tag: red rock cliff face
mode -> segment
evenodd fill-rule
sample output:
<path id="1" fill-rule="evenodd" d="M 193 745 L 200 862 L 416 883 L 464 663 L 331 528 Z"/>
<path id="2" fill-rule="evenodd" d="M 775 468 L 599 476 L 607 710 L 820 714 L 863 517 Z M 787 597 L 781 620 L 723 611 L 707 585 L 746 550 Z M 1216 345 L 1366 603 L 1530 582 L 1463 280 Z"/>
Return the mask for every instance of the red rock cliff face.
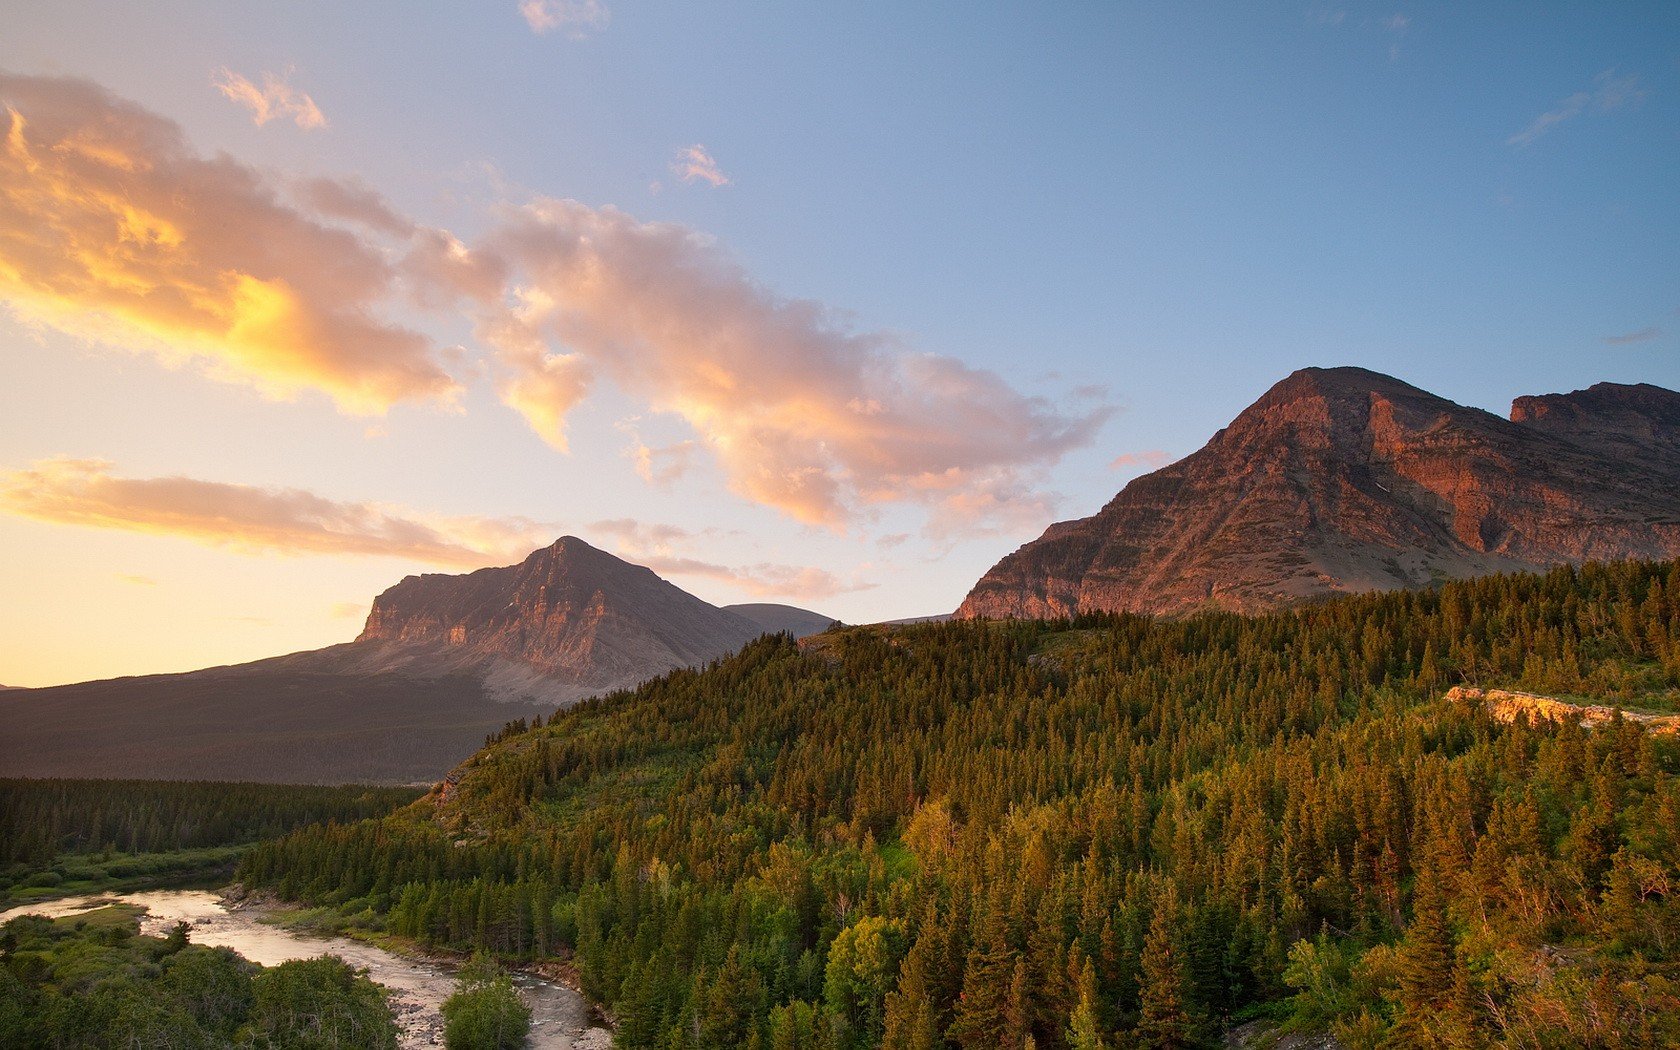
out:
<path id="1" fill-rule="evenodd" d="M 999 563 L 978 582 L 958 610 L 959 617 L 1052 617 L 1092 609 L 1178 615 L 1210 607 L 1255 612 L 1329 594 L 1426 585 L 1434 580 L 1597 559 L 1680 557 L 1680 478 L 1673 456 L 1648 451 L 1659 438 L 1680 445 L 1680 395 L 1659 388 L 1601 385 L 1589 391 L 1518 400 L 1512 421 L 1453 403 L 1386 376 L 1356 368 L 1300 370 L 1276 385 L 1194 455 L 1134 481 L 1093 517 L 1058 524 Z"/>

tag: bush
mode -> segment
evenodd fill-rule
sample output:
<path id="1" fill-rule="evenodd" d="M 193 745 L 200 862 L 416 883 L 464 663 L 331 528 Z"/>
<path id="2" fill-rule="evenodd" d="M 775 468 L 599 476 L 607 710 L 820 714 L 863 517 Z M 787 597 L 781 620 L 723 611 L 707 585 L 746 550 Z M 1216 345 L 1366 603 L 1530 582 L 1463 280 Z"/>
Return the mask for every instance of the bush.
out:
<path id="1" fill-rule="evenodd" d="M 477 956 L 462 970 L 457 991 L 441 1006 L 445 1022 L 445 1045 L 452 1050 L 519 1050 L 525 1043 L 532 1011 L 519 999 L 508 974 L 483 954 Z"/>
<path id="2" fill-rule="evenodd" d="M 250 1016 L 254 1042 L 260 1046 L 396 1050 L 398 1030 L 383 989 L 336 956 L 327 955 L 312 959 L 290 961 L 257 974 L 253 982 L 254 1001 Z"/>

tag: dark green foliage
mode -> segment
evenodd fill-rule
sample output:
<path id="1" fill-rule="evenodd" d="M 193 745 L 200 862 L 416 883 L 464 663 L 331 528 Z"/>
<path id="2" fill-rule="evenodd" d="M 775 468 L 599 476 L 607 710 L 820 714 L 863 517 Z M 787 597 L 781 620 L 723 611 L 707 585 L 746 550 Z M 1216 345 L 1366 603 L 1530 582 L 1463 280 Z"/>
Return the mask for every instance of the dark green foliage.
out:
<path id="1" fill-rule="evenodd" d="M 312 959 L 291 961 L 260 972 L 253 980 L 254 999 L 250 1014 L 249 1040 L 253 1046 L 297 1048 L 301 1050 L 384 1050 L 396 1047 L 397 1027 L 386 1000 L 385 990 L 332 955 Z"/>
<path id="2" fill-rule="evenodd" d="M 179 929 L 164 939 L 139 935 L 135 909 L 116 906 L 56 921 L 33 916 L 13 919 L 0 932 L 0 1045 L 10 1050 L 149 1047 L 392 1048 L 396 1046 L 396 1026 L 382 989 L 334 957 L 292 962 L 265 971 L 227 949 L 193 946 Z"/>
<path id="3" fill-rule="evenodd" d="M 0 779 L 0 864 L 43 867 L 62 854 L 155 853 L 247 843 L 276 837 L 305 824 L 354 821 L 381 816 L 411 801 L 421 793 L 415 789 L 360 786 L 325 787 L 240 783 L 116 780 Z"/>
<path id="4" fill-rule="evenodd" d="M 524 1046 L 532 1011 L 521 1002 L 507 973 L 486 956 L 479 954 L 464 968 L 459 976 L 458 989 L 441 1005 L 445 1023 L 445 1045 L 452 1050 L 516 1050 Z"/>
<path id="5" fill-rule="evenodd" d="M 328 787 L 196 782 L 0 779 L 0 901 L 162 885 L 222 885 L 228 880 L 243 849 L 262 838 L 275 838 L 299 826 L 327 822 L 350 822 L 383 815 L 413 800 L 420 792 L 411 788 Z"/>
<path id="6" fill-rule="evenodd" d="M 1680 1041 L 1680 751 L 1629 722 L 1604 728 L 1496 723 L 1480 708 L 1441 699 L 1453 683 L 1504 686 L 1662 708 L 1680 696 L 1680 566 L 1625 564 L 1454 583 L 1435 591 L 1363 596 L 1259 618 L 1212 614 L 1174 623 L 1095 614 L 1060 623 L 966 623 L 840 630 L 804 642 L 767 638 L 704 671 L 681 672 L 506 734 L 463 767 L 459 783 L 386 820 L 306 829 L 250 853 L 242 876 L 293 898 L 376 916 L 390 932 L 431 944 L 524 958 L 571 953 L 588 995 L 616 1010 L 623 1046 L 751 1045 L 837 1047 L 1209 1045 L 1230 1025 L 1264 1010 L 1299 1028 L 1334 1029 L 1348 1045 L 1660 1046 Z"/>

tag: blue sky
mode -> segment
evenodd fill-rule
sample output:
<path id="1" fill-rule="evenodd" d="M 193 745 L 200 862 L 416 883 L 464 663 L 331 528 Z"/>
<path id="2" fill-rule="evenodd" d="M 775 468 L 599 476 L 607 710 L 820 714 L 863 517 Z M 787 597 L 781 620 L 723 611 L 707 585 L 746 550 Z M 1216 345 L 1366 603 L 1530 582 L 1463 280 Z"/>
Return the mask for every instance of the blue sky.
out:
<path id="1" fill-rule="evenodd" d="M 681 5 L 550 3 L 544 32 L 513 1 L 454 5 L 43 5 L 11 15 L 0 39 L 0 71 L 83 79 L 179 127 L 198 157 L 228 156 L 284 198 L 301 179 L 329 176 L 378 193 L 404 220 L 513 259 L 509 214 L 543 198 L 578 202 L 566 235 L 618 237 L 621 286 L 592 311 L 633 309 L 657 223 L 681 229 L 703 270 L 748 299 L 822 303 L 826 326 L 869 343 L 820 342 L 824 353 L 949 359 L 1004 384 L 985 404 L 1033 448 L 1014 460 L 987 442 L 985 411 L 951 448 L 877 463 L 862 437 L 845 451 L 776 451 L 778 465 L 841 478 L 843 508 L 814 509 L 780 482 L 760 485 L 727 401 L 663 377 L 694 362 L 679 345 L 652 360 L 618 343 L 583 354 L 596 378 L 564 414 L 565 452 L 544 441 L 497 383 L 534 360 L 485 351 L 487 300 L 422 307 L 397 295 L 372 303 L 379 318 L 425 334 L 458 390 L 450 404 L 396 394 L 370 418 L 305 382 L 280 401 L 206 356 L 184 365 L 105 328 L 95 333 L 13 288 L 0 330 L 0 470 L 37 488 L 68 484 L 58 459 L 107 463 L 78 481 L 183 479 L 217 485 L 195 499 L 293 491 L 427 525 L 469 517 L 561 527 L 655 566 L 709 600 L 791 600 L 856 622 L 951 609 L 982 570 L 1052 519 L 1090 513 L 1150 464 L 1189 453 L 1268 386 L 1302 365 L 1360 364 L 1502 414 L 1512 397 L 1615 381 L 1680 386 L 1680 7 L 1671 4 Z M 25 684 L 225 662 L 343 640 L 371 595 L 408 571 L 456 571 L 454 556 L 298 537 L 299 518 L 263 535 L 218 534 L 104 506 L 99 514 L 35 508 L 0 518 L 0 541 L 27 556 L 0 570 L 0 587 L 34 597 L 29 612 L 0 613 L 0 681 Z M 216 87 L 237 76 L 261 91 L 266 73 L 318 107 L 324 127 L 257 115 Z M 914 370 L 882 381 L 939 438 L 973 384 L 952 393 Z M 806 403 L 796 375 L 781 377 L 772 445 Z M 798 361 L 771 340 L 731 380 Z M 725 183 L 679 173 L 679 154 L 699 146 Z M 569 353 L 564 302 L 542 331 L 550 357 Z M 631 445 L 679 450 L 640 477 Z M 534 255 L 497 295 L 537 285 Z M 695 310 L 689 288 L 660 299 L 663 310 Z M 856 375 L 814 368 L 810 384 L 816 389 Z M 760 333 L 783 316 L 748 305 Z M 626 519 L 664 532 L 596 529 Z M 680 313 L 683 333 L 718 313 Z M 89 639 L 88 605 L 110 615 Z"/>

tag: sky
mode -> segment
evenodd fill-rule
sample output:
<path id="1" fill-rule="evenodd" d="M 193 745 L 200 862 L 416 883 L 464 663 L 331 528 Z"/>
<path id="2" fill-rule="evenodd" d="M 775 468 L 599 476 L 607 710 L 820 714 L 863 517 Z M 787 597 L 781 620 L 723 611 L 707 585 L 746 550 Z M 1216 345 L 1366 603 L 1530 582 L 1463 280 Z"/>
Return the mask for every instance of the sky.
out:
<path id="1" fill-rule="evenodd" d="M 353 639 L 374 595 L 407 575 L 507 564 L 567 533 L 644 564 L 711 602 L 786 601 L 856 623 L 950 611 L 985 569 L 1054 521 L 1093 513 L 1129 480 L 1193 451 L 1273 383 L 1302 366 L 1361 365 L 1503 415 L 1513 397 L 1616 382 L 1680 383 L 1680 4 L 643 4 L 620 0 L 490 0 L 469 4 L 58 3 L 7 12 L 0 48 L 0 684 L 30 686 L 239 662 Z"/>

